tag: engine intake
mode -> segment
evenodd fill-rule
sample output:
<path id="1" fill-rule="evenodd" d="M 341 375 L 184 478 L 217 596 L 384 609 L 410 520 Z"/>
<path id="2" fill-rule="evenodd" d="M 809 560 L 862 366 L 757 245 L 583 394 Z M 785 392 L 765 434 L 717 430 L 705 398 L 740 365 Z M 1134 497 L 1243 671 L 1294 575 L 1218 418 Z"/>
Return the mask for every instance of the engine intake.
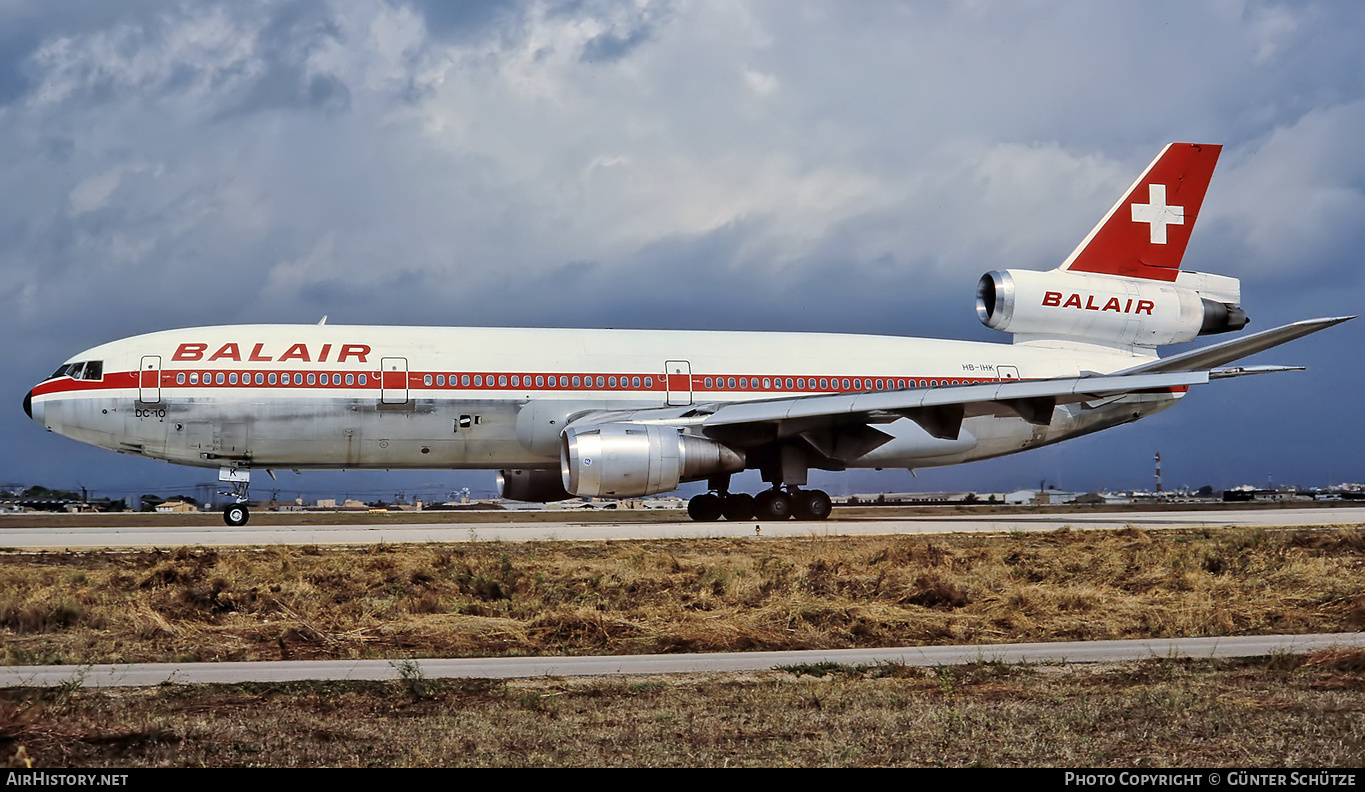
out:
<path id="1" fill-rule="evenodd" d="M 709 439 L 687 435 L 672 427 L 640 424 L 612 423 L 565 430 L 561 450 L 562 486 L 573 495 L 589 497 L 633 497 L 671 491 L 684 481 L 692 481 L 723 473 L 743 471 L 746 461 L 742 453 Z"/>

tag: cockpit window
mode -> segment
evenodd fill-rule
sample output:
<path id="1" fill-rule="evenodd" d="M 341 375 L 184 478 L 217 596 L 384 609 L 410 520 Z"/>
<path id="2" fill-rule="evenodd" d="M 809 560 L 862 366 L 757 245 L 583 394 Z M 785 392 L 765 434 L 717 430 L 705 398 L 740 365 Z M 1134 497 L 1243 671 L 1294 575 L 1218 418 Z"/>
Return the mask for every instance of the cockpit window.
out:
<path id="1" fill-rule="evenodd" d="M 82 380 L 102 380 L 102 361 L 83 361 L 81 362 L 67 363 L 58 368 L 48 379 L 54 379 L 65 377 Z"/>

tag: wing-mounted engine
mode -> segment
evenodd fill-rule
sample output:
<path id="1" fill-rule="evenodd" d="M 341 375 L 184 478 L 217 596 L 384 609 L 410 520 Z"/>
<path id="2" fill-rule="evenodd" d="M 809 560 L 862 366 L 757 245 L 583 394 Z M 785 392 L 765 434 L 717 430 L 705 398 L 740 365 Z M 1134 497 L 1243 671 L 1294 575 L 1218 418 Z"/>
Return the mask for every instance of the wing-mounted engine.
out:
<path id="1" fill-rule="evenodd" d="M 977 315 L 990 328 L 1016 334 L 1020 340 L 1062 339 L 1118 346 L 1152 347 L 1194 340 L 1197 336 L 1239 330 L 1249 322 L 1240 305 L 1240 285 L 1237 279 L 1195 272 L 1181 272 L 1173 282 L 1058 270 L 1044 271 L 1012 270 L 986 272 L 977 287 Z"/>
<path id="2" fill-rule="evenodd" d="M 681 483 L 744 470 L 745 464 L 743 453 L 709 439 L 684 434 L 674 427 L 648 424 L 608 423 L 577 428 L 572 426 L 564 431 L 561 454 L 562 484 L 567 491 L 577 496 L 633 497 L 671 491 Z"/>

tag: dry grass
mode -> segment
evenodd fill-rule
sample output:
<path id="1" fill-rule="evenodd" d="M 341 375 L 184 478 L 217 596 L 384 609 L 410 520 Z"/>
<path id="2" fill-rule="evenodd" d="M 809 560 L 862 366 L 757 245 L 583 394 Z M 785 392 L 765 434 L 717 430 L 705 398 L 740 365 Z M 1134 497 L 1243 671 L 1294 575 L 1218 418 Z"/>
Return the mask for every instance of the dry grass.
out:
<path id="1" fill-rule="evenodd" d="M 806 668 L 738 676 L 430 681 L 418 688 L 398 682 L 168 686 L 142 690 L 0 691 L 0 750 L 10 757 L 21 751 L 39 766 L 1051 766 L 1237 766 L 1360 767 L 1365 761 L 1365 676 L 1358 652 L 1234 661 L 1151 660 L 1096 668 L 990 664 L 930 670 L 899 666 Z"/>
<path id="2" fill-rule="evenodd" d="M 723 651 L 1339 631 L 1365 627 L 1364 533 L 1357 527 L 1284 530 L 1242 529 L 1154 532 L 1140 530 L 897 537 L 453 544 L 324 550 L 316 547 L 121 553 L 0 554 L 0 635 L 7 664 Z"/>

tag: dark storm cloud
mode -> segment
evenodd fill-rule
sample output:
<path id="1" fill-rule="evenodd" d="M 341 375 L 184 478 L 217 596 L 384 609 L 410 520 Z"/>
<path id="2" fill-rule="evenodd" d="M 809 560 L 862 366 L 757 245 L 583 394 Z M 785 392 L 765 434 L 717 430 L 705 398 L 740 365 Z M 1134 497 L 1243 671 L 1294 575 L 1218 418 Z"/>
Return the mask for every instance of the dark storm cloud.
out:
<path id="1" fill-rule="evenodd" d="M 582 50 L 581 60 L 588 63 L 599 62 L 611 62 L 625 57 L 638 47 L 648 41 L 651 35 L 651 29 L 647 26 L 641 25 L 622 31 L 610 31 L 599 34 L 588 40 Z"/>
<path id="2" fill-rule="evenodd" d="M 484 36 L 503 25 L 517 25 L 526 8 L 531 5 L 530 0 L 418 0 L 411 5 L 421 14 L 431 35 L 439 39 L 466 41 Z"/>

